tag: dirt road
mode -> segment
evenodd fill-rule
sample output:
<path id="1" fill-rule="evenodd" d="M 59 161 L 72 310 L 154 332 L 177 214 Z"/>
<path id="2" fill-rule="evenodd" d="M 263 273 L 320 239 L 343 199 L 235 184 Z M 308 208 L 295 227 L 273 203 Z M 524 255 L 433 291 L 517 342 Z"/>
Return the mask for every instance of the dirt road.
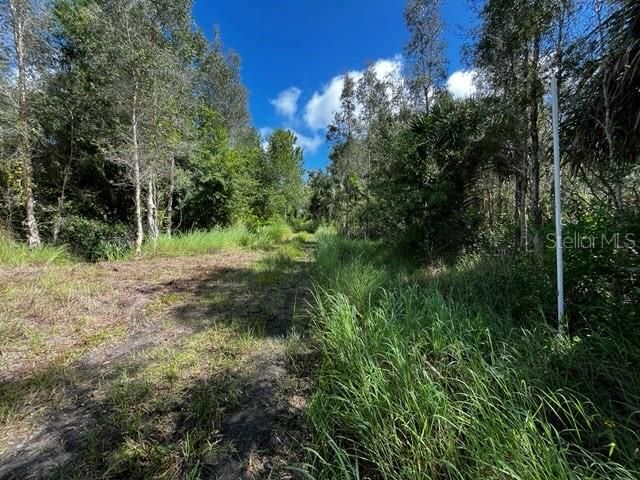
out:
<path id="1" fill-rule="evenodd" d="M 0 271 L 0 478 L 204 478 L 227 479 L 250 478 L 294 478 L 287 466 L 299 462 L 304 431 L 301 417 L 311 385 L 294 359 L 304 354 L 298 332 L 305 328 L 309 262 L 306 255 L 265 254 L 248 251 L 231 251 L 207 256 L 147 259 L 127 262 L 13 269 Z"/>

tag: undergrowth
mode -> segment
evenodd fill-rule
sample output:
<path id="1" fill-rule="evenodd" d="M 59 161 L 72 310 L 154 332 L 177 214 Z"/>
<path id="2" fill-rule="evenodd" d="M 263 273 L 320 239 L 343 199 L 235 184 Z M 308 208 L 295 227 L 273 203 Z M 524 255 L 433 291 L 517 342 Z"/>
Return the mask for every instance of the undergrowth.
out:
<path id="1" fill-rule="evenodd" d="M 160 235 L 156 241 L 148 241 L 144 244 L 142 253 L 143 257 L 165 256 L 178 256 L 208 254 L 220 251 L 241 248 L 261 250 L 266 250 L 291 240 L 296 236 L 288 225 L 280 223 L 273 223 L 251 229 L 241 224 L 224 228 L 218 228 L 208 231 L 196 231 L 174 235 Z M 125 257 L 131 257 L 133 253 L 127 252 Z M 110 259 L 116 259 L 119 255 L 114 255 Z"/>
<path id="2" fill-rule="evenodd" d="M 216 228 L 209 231 L 194 231 L 170 235 L 162 234 L 155 241 L 149 240 L 144 243 L 142 250 L 142 257 L 157 257 L 190 256 L 208 254 L 226 250 L 237 249 L 270 250 L 289 243 L 304 243 L 310 240 L 311 234 L 304 232 L 295 232 L 287 225 L 277 221 L 250 229 L 242 224 L 221 228 Z M 135 253 L 132 247 L 119 241 L 109 242 L 101 239 L 98 247 L 81 249 L 73 255 L 69 253 L 71 249 L 67 245 L 55 246 L 45 246 L 33 249 L 24 244 L 0 236 L 0 266 L 12 266 L 69 263 L 82 260 L 91 261 L 109 261 L 130 260 L 135 258 Z"/>
<path id="3" fill-rule="evenodd" d="M 593 334 L 558 340 L 535 307 L 523 318 L 514 318 L 504 303 L 515 302 L 528 285 L 504 291 L 490 277 L 491 268 L 474 259 L 431 271 L 419 270 L 383 244 L 343 239 L 325 230 L 317 234 L 314 330 L 322 357 L 318 387 L 307 412 L 314 431 L 308 472 L 315 478 L 330 479 L 571 479 L 634 479 L 640 473 L 640 381 L 635 373 L 640 360 L 637 335 Z"/>
<path id="4" fill-rule="evenodd" d="M 71 262 L 73 260 L 64 246 L 45 246 L 34 248 L 30 248 L 25 244 L 15 242 L 0 235 L 0 265 L 13 266 L 52 264 L 62 264 Z"/>

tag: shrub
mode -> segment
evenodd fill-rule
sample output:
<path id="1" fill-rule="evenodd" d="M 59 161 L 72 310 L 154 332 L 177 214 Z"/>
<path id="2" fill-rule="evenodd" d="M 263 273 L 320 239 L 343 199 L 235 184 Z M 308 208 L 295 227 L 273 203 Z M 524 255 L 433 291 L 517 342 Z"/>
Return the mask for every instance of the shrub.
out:
<path id="1" fill-rule="evenodd" d="M 291 227 L 295 233 L 306 232 L 311 233 L 315 232 L 318 226 L 317 222 L 312 219 L 308 218 L 295 218 L 291 220 Z"/>
<path id="2" fill-rule="evenodd" d="M 267 223 L 255 229 L 254 237 L 252 239 L 252 247 L 257 248 L 268 248 L 275 244 L 290 240 L 292 237 L 293 233 L 291 229 L 287 224 L 280 220 L 272 220 Z"/>
<path id="3" fill-rule="evenodd" d="M 66 217 L 61 234 L 61 241 L 68 245 L 73 254 L 88 261 L 95 261 L 112 259 L 130 249 L 130 230 L 125 224 L 112 224 L 78 216 Z"/>
<path id="4" fill-rule="evenodd" d="M 608 328 L 622 332 L 637 328 L 640 308 L 640 220 L 637 213 L 630 213 L 624 216 L 613 216 L 597 210 L 579 216 L 578 220 L 565 226 L 564 236 L 568 244 L 565 250 L 565 269 L 566 299 L 570 316 L 570 327 L 574 332 L 586 329 Z M 555 259 L 546 261 L 551 267 Z M 549 253 L 553 256 L 553 250 L 549 248 Z"/>

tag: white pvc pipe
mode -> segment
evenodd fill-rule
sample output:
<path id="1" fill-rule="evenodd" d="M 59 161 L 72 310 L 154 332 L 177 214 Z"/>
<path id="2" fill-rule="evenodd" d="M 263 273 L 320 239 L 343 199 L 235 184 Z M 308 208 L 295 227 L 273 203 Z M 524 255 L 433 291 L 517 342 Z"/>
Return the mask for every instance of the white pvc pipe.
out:
<path id="1" fill-rule="evenodd" d="M 552 109 L 553 131 L 554 170 L 555 214 L 556 246 L 557 282 L 557 303 L 558 325 L 558 335 L 563 336 L 566 332 L 566 326 L 564 316 L 564 296 L 562 234 L 561 195 L 560 143 L 559 136 L 559 120 L 558 89 L 557 80 L 555 74 L 551 79 Z"/>

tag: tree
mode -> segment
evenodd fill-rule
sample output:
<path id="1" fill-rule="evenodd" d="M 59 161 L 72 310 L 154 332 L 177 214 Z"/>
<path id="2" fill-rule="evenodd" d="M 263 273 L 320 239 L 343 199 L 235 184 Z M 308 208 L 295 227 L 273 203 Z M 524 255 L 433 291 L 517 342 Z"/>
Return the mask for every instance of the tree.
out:
<path id="1" fill-rule="evenodd" d="M 225 123 L 220 114 L 207 105 L 200 105 L 195 118 L 196 127 L 194 147 L 191 153 L 180 166 L 182 171 L 182 180 L 177 187 L 179 202 L 185 211 L 181 218 L 187 229 L 198 228 L 205 229 L 220 225 L 227 225 L 239 221 L 252 221 L 252 208 L 257 189 L 257 168 L 256 153 L 260 151 L 259 147 L 238 149 L 231 147 Z"/>
<path id="2" fill-rule="evenodd" d="M 374 195 L 379 189 L 381 175 L 393 156 L 393 151 L 391 147 L 393 143 L 392 137 L 401 123 L 393 117 L 391 101 L 389 93 L 393 87 L 393 80 L 378 77 L 373 64 L 369 64 L 357 84 L 356 97 L 359 106 L 358 125 L 358 133 L 361 149 L 362 165 L 358 168 L 363 184 L 365 200 L 364 210 L 362 215 L 364 236 L 368 238 L 372 232 L 374 222 L 379 219 L 384 202 L 378 202 Z"/>
<path id="3" fill-rule="evenodd" d="M 410 35 L 405 45 L 404 50 L 407 63 L 408 81 L 417 106 L 424 111 L 428 112 L 437 89 L 441 87 L 446 75 L 445 45 L 443 40 L 444 26 L 440 12 L 442 5 L 442 0 L 407 0 L 404 11 L 404 18 Z"/>
<path id="4" fill-rule="evenodd" d="M 38 129 L 37 121 L 38 115 L 34 103 L 34 93 L 44 71 L 49 45 L 44 26 L 47 17 L 44 4 L 37 0 L 3 0 L 0 4 L 0 27 L 10 35 L 3 38 L 10 44 L 2 46 L 10 55 L 9 63 L 16 66 L 15 88 L 10 88 L 15 94 L 15 99 L 11 103 L 15 111 L 15 143 L 14 154 L 20 165 L 20 186 L 24 204 L 27 239 L 29 246 L 36 247 L 42 244 L 35 215 L 35 203 L 33 189 L 33 172 L 32 157 Z"/>
<path id="5" fill-rule="evenodd" d="M 321 170 L 310 171 L 307 184 L 310 190 L 309 212 L 313 220 L 317 222 L 330 222 L 334 220 L 335 185 L 332 177 L 328 172 Z"/>
<path id="6" fill-rule="evenodd" d="M 422 114 L 402 133 L 403 139 L 388 172 L 388 183 L 394 194 L 396 208 L 394 216 L 396 235 L 402 235 L 414 242 L 433 256 L 445 256 L 458 254 L 464 247 L 472 246 L 483 221 L 481 205 L 483 188 L 480 182 L 483 172 L 491 167 L 497 153 L 499 135 L 494 129 L 500 125 L 487 120 L 489 110 L 486 101 L 476 100 L 457 101 L 444 94 L 433 103 L 431 112 Z"/>
<path id="7" fill-rule="evenodd" d="M 240 77 L 240 59 L 236 52 L 224 50 L 218 31 L 212 43 L 194 26 L 191 0 L 50 0 L 1 0 L 3 31 L 0 48 L 0 138 L 3 223 L 11 234 L 25 217 L 29 242 L 35 246 L 41 238 L 71 244 L 72 252 L 79 254 L 91 248 L 89 238 L 108 243 L 111 232 L 122 247 L 126 241 L 124 222 L 133 224 L 135 249 L 139 254 L 144 237 L 155 239 L 160 232 L 195 226 L 206 228 L 242 220 L 253 224 L 262 220 L 258 182 L 266 161 L 248 111 L 247 94 Z M 276 190 L 284 200 L 287 216 L 299 207 L 295 184 L 293 188 Z M 100 257 L 95 248 L 85 256 L 92 259 Z M 52 219 L 38 224 L 34 219 L 42 215 Z"/>
<path id="8" fill-rule="evenodd" d="M 583 178 L 594 177 L 595 182 L 587 181 L 593 193 L 598 197 L 598 190 L 602 190 L 611 203 L 620 214 L 625 208 L 625 183 L 640 158 L 640 105 L 639 96 L 632 93 L 640 90 L 640 6 L 635 2 L 619 1 L 610 3 L 607 9 L 601 0 L 596 0 L 590 5 L 594 14 L 594 26 L 577 40 L 568 53 L 577 58 L 568 74 L 574 79 L 574 88 L 565 94 L 563 105 L 566 112 L 563 121 L 564 140 L 570 147 L 571 155 L 568 159 L 576 172 L 584 172 Z"/>
<path id="9" fill-rule="evenodd" d="M 349 235 L 353 233 L 352 228 L 353 213 L 362 190 L 361 173 L 360 169 L 362 165 L 360 153 L 360 147 L 357 136 L 358 130 L 358 119 L 356 113 L 357 102 L 356 93 L 356 83 L 349 73 L 345 73 L 343 81 L 343 87 L 340 100 L 340 110 L 334 114 L 334 118 L 327 130 L 327 139 L 331 146 L 330 157 L 330 173 L 336 180 L 337 188 L 335 209 L 341 231 Z"/>
<path id="10" fill-rule="evenodd" d="M 198 98 L 219 113 L 224 121 L 225 127 L 229 133 L 231 145 L 235 146 L 250 142 L 253 135 L 248 107 L 248 98 L 247 91 L 241 80 L 240 73 L 241 64 L 239 55 L 233 51 L 225 52 L 219 29 L 217 27 L 214 32 L 214 40 L 210 46 L 202 38 L 195 81 Z"/>
<path id="11" fill-rule="evenodd" d="M 552 37 L 554 24 L 558 22 L 566 8 L 566 2 L 557 2 L 549 0 L 488 0 L 483 4 L 480 14 L 482 23 L 474 50 L 474 58 L 489 94 L 499 99 L 505 120 L 511 125 L 511 136 L 504 138 L 503 148 L 506 168 L 515 178 L 515 219 L 519 247 L 525 247 L 529 240 L 529 211 L 533 219 L 533 241 L 537 251 L 541 248 L 540 235 L 543 221 L 540 203 L 540 164 L 541 160 L 540 129 L 540 112 L 544 91 L 542 80 L 549 73 L 544 70 L 553 64 L 543 65 L 543 58 L 552 58 L 551 49 L 557 46 Z"/>
<path id="12" fill-rule="evenodd" d="M 180 73 L 183 69 L 170 42 L 175 36 L 175 16 L 167 15 L 167 5 L 149 0 L 132 3 L 122 0 L 110 1 L 92 1 L 84 3 L 61 2 L 60 15 L 68 40 L 79 54 L 75 60 L 80 68 L 87 70 L 95 83 L 88 85 L 95 97 L 103 98 L 107 123 L 103 121 L 98 144 L 111 160 L 124 167 L 128 180 L 133 187 L 133 197 L 136 253 L 140 254 L 144 236 L 142 195 L 146 182 L 147 200 L 147 222 L 152 239 L 158 235 L 157 207 L 155 182 L 161 163 L 166 164 L 167 131 L 173 130 L 165 125 L 174 122 L 175 103 L 170 100 L 173 94 L 185 88 L 176 86 L 176 80 L 184 83 Z"/>
<path id="13" fill-rule="evenodd" d="M 260 186 L 264 194 L 265 217 L 281 216 L 286 220 L 291 220 L 297 215 L 303 192 L 303 151 L 297 144 L 297 138 L 290 130 L 278 129 L 270 136 L 263 159 L 262 172 L 260 176 Z"/>

